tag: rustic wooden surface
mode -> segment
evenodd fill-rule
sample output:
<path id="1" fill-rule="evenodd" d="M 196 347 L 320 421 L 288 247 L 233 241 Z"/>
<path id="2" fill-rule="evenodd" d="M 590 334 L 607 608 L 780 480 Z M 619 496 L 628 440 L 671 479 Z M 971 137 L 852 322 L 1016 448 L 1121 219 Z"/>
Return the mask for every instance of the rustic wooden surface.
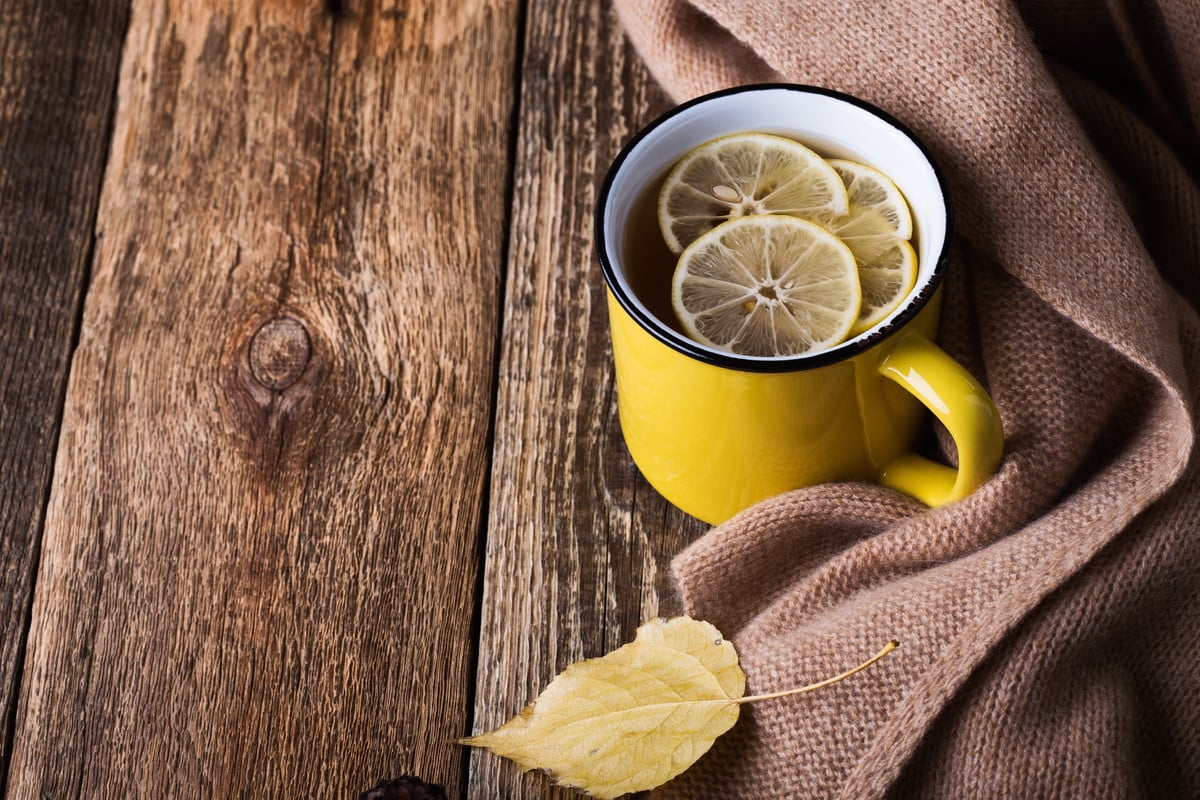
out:
<path id="1" fill-rule="evenodd" d="M 638 475 L 622 445 L 615 410 L 602 285 L 591 247 L 591 213 L 602 174 L 624 140 L 666 105 L 603 1 L 160 0 L 20 2 L 0 7 L 0 505 L 3 617 L 4 776 L 8 797 L 355 797 L 379 778 L 411 772 L 443 784 L 454 799 L 568 797 L 542 778 L 452 742 L 515 714 L 565 664 L 626 642 L 643 618 L 676 608 L 665 565 L 703 526 L 667 506 Z"/>
<path id="2" fill-rule="evenodd" d="M 70 357 L 91 251 L 96 205 L 104 169 L 126 11 L 122 2 L 77 3 L 70 15 L 41 0 L 16 0 L 0 5 L 0 581 L 0 701 L 4 721 L 0 736 L 0 783 L 6 775 L 32 595 Z"/>

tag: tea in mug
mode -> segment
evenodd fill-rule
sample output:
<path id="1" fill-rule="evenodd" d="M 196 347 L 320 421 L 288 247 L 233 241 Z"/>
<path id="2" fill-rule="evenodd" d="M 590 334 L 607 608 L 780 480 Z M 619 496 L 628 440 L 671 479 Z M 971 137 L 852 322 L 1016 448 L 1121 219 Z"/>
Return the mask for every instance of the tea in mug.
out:
<path id="1" fill-rule="evenodd" d="M 632 292 L 655 318 L 679 334 L 687 336 L 676 316 L 671 299 L 672 278 L 679 257 L 667 247 L 658 222 L 659 193 L 666 177 L 665 173 L 646 186 L 636 200 L 631 210 L 624 249 L 627 276 Z"/>
<path id="2" fill-rule="evenodd" d="M 915 284 L 917 269 L 911 213 L 900 191 L 885 175 L 866 165 L 842 159 L 826 159 L 797 141 L 772 134 L 750 132 L 720 137 L 692 149 L 663 176 L 650 183 L 635 202 L 624 248 L 631 289 L 657 319 L 701 344 L 740 355 L 767 357 L 802 355 L 832 347 L 877 325 L 903 301 Z"/>

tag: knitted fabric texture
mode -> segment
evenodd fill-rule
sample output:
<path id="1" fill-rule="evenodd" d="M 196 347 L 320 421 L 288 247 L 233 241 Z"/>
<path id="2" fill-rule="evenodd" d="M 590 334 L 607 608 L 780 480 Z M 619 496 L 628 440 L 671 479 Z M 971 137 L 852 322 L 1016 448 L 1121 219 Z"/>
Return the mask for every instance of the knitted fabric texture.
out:
<path id="1" fill-rule="evenodd" d="M 862 97 L 901 119 L 925 142 L 948 178 L 957 223 L 939 341 L 986 385 L 1004 420 L 1007 453 L 998 473 L 970 498 L 932 510 L 884 489 L 864 484 L 824 485 L 770 499 L 715 529 L 678 556 L 672 568 L 689 613 L 715 623 L 738 647 L 753 693 L 798 686 L 838 673 L 897 637 L 902 648 L 855 678 L 812 695 L 758 704 L 694 768 L 655 793 L 656 798 L 943 797 L 1200 797 L 1200 669 L 1193 634 L 1200 617 L 1200 462 L 1194 454 L 1200 379 L 1200 2 L 1048 2 L 884 0 L 615 0 L 627 34 L 661 84 L 678 100 L 734 84 L 775 80 L 821 85 Z"/>

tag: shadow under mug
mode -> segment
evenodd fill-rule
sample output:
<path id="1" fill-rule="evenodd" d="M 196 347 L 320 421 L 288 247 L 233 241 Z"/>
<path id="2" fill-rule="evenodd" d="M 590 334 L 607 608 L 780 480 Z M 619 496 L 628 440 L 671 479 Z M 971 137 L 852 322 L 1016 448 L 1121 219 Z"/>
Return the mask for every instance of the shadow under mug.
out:
<path id="1" fill-rule="evenodd" d="M 788 84 L 742 86 L 700 97 L 673 109 L 639 132 L 622 150 L 607 173 L 596 211 L 596 247 L 606 282 L 620 421 L 625 442 L 641 473 L 669 502 L 703 521 L 716 525 L 755 503 L 782 492 L 829 481 L 874 480 L 935 506 L 958 500 L 975 490 L 996 468 L 1004 452 L 1001 422 L 991 399 L 974 378 L 932 341 L 936 333 L 950 225 L 950 210 L 944 180 L 921 144 L 896 119 L 860 100 L 828 89 Z M 731 354 L 696 343 L 656 317 L 632 289 L 631 219 L 646 206 L 637 202 L 687 151 L 715 137 L 750 130 L 794 138 L 825 156 L 847 158 L 874 166 L 895 181 L 911 206 L 919 271 L 914 289 L 879 325 L 829 350 L 793 357 L 754 357 Z M 956 444 L 958 465 L 952 468 L 909 452 L 927 409 L 942 421 Z"/>

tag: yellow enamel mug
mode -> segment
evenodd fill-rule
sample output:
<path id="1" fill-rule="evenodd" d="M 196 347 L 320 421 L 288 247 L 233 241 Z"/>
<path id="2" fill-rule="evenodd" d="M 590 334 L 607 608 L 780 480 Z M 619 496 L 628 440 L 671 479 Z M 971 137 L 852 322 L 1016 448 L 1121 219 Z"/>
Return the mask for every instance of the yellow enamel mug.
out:
<path id="1" fill-rule="evenodd" d="M 703 521 L 716 525 L 758 501 L 786 491 L 829 481 L 874 480 L 935 506 L 955 501 L 975 490 L 996 468 L 1004 451 L 1001 421 L 989 396 L 968 372 L 934 343 L 950 227 L 950 209 L 944 180 L 919 141 L 890 115 L 860 100 L 827 89 L 789 84 L 743 86 L 700 97 L 673 109 L 638 133 L 621 151 L 607 174 L 596 210 L 596 248 L 606 280 L 620 420 L 626 445 L 642 474 L 669 502 Z M 630 274 L 633 214 L 646 211 L 643 196 L 689 150 L 716 137 L 748 130 L 792 137 L 827 157 L 849 158 L 878 168 L 898 185 L 912 209 L 920 273 L 910 296 L 874 328 L 829 350 L 794 357 L 753 357 L 730 354 L 694 342 L 657 317 L 634 291 Z M 957 467 L 947 466 L 909 452 L 928 408 L 945 425 L 957 448 Z"/>

